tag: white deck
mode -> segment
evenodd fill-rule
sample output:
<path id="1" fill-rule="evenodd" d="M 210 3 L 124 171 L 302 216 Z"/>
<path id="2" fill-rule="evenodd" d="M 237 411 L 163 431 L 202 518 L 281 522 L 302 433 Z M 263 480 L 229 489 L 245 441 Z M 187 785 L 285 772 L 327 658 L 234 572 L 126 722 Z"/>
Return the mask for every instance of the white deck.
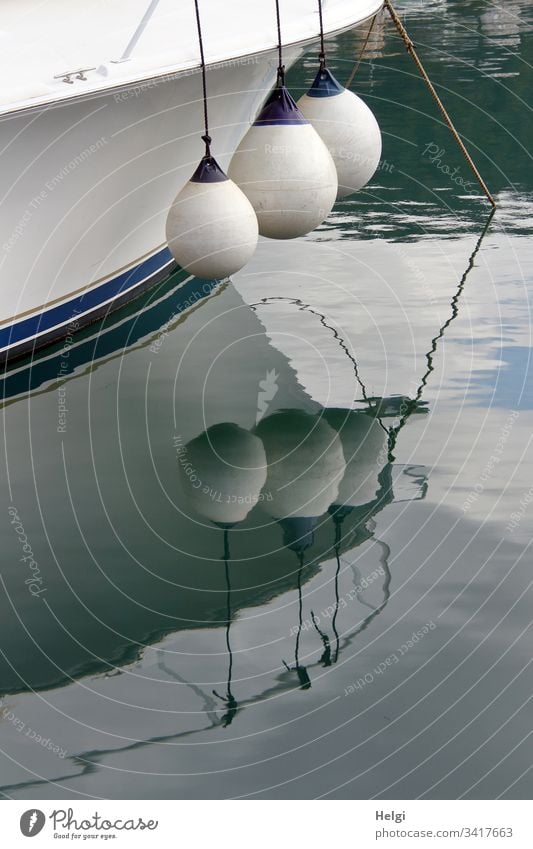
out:
<path id="1" fill-rule="evenodd" d="M 127 61 L 118 63 L 150 4 L 149 0 L 1 0 L 0 43 L 0 113 L 98 91 L 107 87 L 125 85 L 158 75 L 198 67 L 199 56 L 193 0 L 160 0 Z M 207 63 L 212 64 L 269 50 L 277 44 L 274 0 L 200 0 Z M 282 34 L 284 44 L 304 42 L 316 37 L 319 29 L 317 0 L 281 0 Z M 325 30 L 331 33 L 351 27 L 374 14 L 382 6 L 382 0 L 323 0 Z M 81 68 L 96 68 L 88 72 L 86 81 L 75 79 L 71 85 L 53 77 Z"/>

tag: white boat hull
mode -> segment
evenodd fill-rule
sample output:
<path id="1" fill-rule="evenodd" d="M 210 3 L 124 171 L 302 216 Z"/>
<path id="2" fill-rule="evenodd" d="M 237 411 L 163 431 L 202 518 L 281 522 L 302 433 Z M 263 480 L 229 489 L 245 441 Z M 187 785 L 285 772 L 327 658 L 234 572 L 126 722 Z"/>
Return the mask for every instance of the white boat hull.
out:
<path id="1" fill-rule="evenodd" d="M 2 241 L 0 248 L 1 299 L 0 314 L 0 354 L 41 344 L 75 320 L 80 326 L 98 310 L 108 309 L 144 284 L 152 283 L 172 269 L 173 263 L 165 241 L 165 223 L 168 209 L 175 195 L 190 176 L 202 154 L 202 114 L 198 101 L 199 77 L 195 74 L 117 93 L 113 92 L 2 118 L 0 124 L 3 151 L 0 160 L 2 164 L 0 222 Z M 214 140 L 214 153 L 224 168 L 275 77 L 274 58 L 267 57 L 220 69 L 210 77 L 210 111 Z"/>

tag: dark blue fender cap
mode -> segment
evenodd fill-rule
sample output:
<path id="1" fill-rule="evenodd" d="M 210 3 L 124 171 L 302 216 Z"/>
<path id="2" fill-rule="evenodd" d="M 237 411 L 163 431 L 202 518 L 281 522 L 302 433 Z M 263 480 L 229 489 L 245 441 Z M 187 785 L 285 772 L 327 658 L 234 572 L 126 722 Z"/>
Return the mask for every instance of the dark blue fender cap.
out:
<path id="1" fill-rule="evenodd" d="M 300 111 L 296 103 L 285 86 L 277 86 L 271 93 L 254 123 L 254 126 L 302 124 L 307 124 L 309 123 Z"/>
<path id="2" fill-rule="evenodd" d="M 342 521 L 354 510 L 353 506 L 334 503 L 334 504 L 329 507 L 328 511 L 335 521 Z"/>
<path id="3" fill-rule="evenodd" d="M 228 181 L 229 179 L 212 156 L 204 156 L 201 160 L 196 170 L 190 179 L 190 182 L 204 183 L 208 183 Z"/>
<path id="4" fill-rule="evenodd" d="M 314 529 L 318 522 L 318 517 L 287 517 L 278 521 L 283 531 L 283 544 L 290 549 L 298 553 L 302 553 L 308 548 L 312 546 L 314 541 Z"/>
<path id="5" fill-rule="evenodd" d="M 310 88 L 306 94 L 310 97 L 329 97 L 341 94 L 345 89 L 336 79 L 330 71 L 327 68 L 319 70 Z"/>

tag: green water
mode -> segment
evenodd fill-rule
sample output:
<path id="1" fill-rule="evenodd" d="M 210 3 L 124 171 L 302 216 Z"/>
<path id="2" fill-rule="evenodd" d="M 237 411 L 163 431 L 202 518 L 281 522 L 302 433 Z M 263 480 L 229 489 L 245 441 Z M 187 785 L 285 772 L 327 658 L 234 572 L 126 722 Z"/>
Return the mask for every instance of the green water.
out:
<path id="1" fill-rule="evenodd" d="M 525 0 L 497 4 L 484 0 L 411 2 L 401 7 L 411 36 L 499 206 L 493 217 L 389 20 L 377 20 L 354 85 L 377 114 L 384 141 L 382 164 L 367 189 L 338 205 L 326 223 L 307 238 L 285 243 L 263 242 L 247 269 L 208 293 L 179 274 L 68 346 L 4 378 L 2 476 L 3 484 L 0 703 L 1 792 L 5 798 L 530 798 L 530 639 L 533 393 L 531 383 L 532 173 L 530 164 L 533 7 Z M 330 65 L 342 82 L 349 76 L 362 44 L 362 33 L 346 33 L 330 44 Z M 289 86 L 298 95 L 314 75 L 311 53 L 289 72 Z"/>

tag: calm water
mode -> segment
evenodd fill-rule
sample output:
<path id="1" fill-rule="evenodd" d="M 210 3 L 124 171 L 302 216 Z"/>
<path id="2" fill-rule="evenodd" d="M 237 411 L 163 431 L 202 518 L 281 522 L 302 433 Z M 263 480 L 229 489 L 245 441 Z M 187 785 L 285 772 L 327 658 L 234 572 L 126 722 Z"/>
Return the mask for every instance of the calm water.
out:
<path id="1" fill-rule="evenodd" d="M 533 5 L 527 0 L 415 0 L 405 4 L 407 26 L 499 205 L 493 220 L 390 23 L 378 21 L 354 84 L 377 113 L 384 136 L 383 162 L 369 188 L 339 206 L 319 232 L 291 243 L 263 242 L 250 265 L 230 283 L 207 289 L 178 275 L 99 328 L 4 379 L 0 750 L 2 794 L 12 798 L 370 798 L 530 798 L 531 639 L 530 635 L 533 393 L 531 384 L 532 170 L 530 165 Z M 341 81 L 347 79 L 363 39 L 352 32 L 331 44 L 331 65 Z M 288 79 L 297 94 L 311 78 L 315 60 L 302 58 Z"/>

